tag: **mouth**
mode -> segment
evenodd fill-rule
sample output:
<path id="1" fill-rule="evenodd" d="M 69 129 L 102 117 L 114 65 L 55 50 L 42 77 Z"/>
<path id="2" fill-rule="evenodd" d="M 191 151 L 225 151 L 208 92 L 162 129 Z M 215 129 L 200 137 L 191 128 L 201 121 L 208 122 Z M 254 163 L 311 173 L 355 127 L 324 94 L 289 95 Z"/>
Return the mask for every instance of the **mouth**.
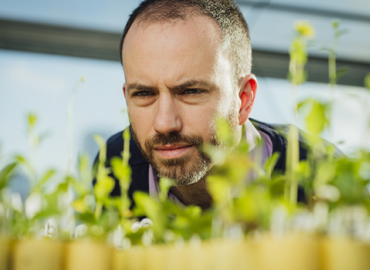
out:
<path id="1" fill-rule="evenodd" d="M 154 150 L 161 158 L 166 159 L 174 159 L 182 157 L 188 153 L 194 146 L 195 145 L 186 145 L 178 144 L 174 144 L 172 145 L 163 145 L 154 147 Z"/>

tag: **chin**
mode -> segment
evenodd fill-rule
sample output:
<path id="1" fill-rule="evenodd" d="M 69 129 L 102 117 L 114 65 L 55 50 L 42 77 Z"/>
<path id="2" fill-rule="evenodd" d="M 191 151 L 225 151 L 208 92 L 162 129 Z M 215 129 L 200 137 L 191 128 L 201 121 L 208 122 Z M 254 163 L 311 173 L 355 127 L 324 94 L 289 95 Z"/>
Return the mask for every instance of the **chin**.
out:
<path id="1" fill-rule="evenodd" d="M 167 160 L 163 162 L 155 162 L 151 164 L 154 169 L 159 177 L 165 177 L 173 180 L 177 186 L 189 185 L 197 182 L 206 176 L 208 172 L 212 167 L 212 163 L 209 157 L 205 155 L 199 154 L 195 157 L 188 158 L 185 160 L 181 159 L 173 160 Z"/>

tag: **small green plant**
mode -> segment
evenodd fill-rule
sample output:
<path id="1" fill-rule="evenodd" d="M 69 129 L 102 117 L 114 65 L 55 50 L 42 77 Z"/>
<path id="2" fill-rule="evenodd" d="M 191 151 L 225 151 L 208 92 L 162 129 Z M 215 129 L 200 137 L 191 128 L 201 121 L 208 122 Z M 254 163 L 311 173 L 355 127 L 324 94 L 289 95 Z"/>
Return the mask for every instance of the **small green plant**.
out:
<path id="1" fill-rule="evenodd" d="M 74 237 L 95 239 L 101 241 L 106 241 L 109 234 L 113 232 L 119 223 L 119 217 L 116 208 L 117 205 L 120 200 L 119 198 L 110 197 L 110 194 L 113 189 L 115 184 L 114 179 L 110 176 L 111 170 L 105 166 L 106 162 L 106 145 L 104 140 L 98 135 L 93 136 L 100 148 L 99 158 L 95 175 L 96 183 L 93 190 L 91 184 L 92 174 L 90 173 L 89 160 L 85 154 L 79 157 L 79 173 L 78 177 L 67 176 L 67 182 L 73 189 L 76 195 L 72 205 L 76 212 L 75 217 L 77 222 L 82 230 L 81 232 L 76 232 Z"/>
<path id="2" fill-rule="evenodd" d="M 30 190 L 29 194 L 22 203 L 19 194 L 12 194 L 11 202 L 8 202 L 12 213 L 9 222 L 12 235 L 17 238 L 28 237 L 39 237 L 45 226 L 44 224 L 48 219 L 55 218 L 59 215 L 61 210 L 58 203 L 58 197 L 63 190 L 59 186 L 50 192 L 48 187 L 50 182 L 56 175 L 56 170 L 51 169 L 40 175 L 36 170 L 37 151 L 39 145 L 46 136 L 45 135 L 38 135 L 37 131 L 36 131 L 37 119 L 36 115 L 31 113 L 27 116 L 28 130 L 28 136 L 31 153 L 29 159 L 21 155 L 16 155 L 15 157 L 16 163 L 13 163 L 12 167 L 16 165 L 24 170 L 20 171 L 25 174 L 30 184 Z"/>
<path id="3" fill-rule="evenodd" d="M 292 84 L 292 97 L 295 119 L 294 117 L 293 124 L 298 120 L 298 108 L 296 98 L 296 86 L 305 82 L 306 76 L 305 66 L 307 62 L 308 58 L 307 50 L 308 42 L 315 34 L 313 27 L 308 22 L 300 21 L 295 23 L 294 27 L 296 31 L 296 36 L 291 45 L 290 50 L 289 77 Z M 291 125 L 288 132 L 287 141 L 286 178 L 285 195 L 285 199 L 291 203 L 289 204 L 296 205 L 298 184 L 296 177 L 296 172 L 298 168 L 299 158 L 299 142 L 298 138 L 299 136 L 297 126 Z"/>
<path id="4" fill-rule="evenodd" d="M 128 249 L 132 246 L 143 246 L 173 244 L 180 245 L 184 242 L 196 242 L 217 239 L 237 239 L 252 238 L 264 234 L 281 235 L 298 232 L 309 235 L 344 236 L 359 240 L 369 239 L 368 224 L 370 209 L 370 155 L 368 149 L 363 149 L 354 157 L 336 156 L 334 147 L 320 138 L 324 131 L 330 129 L 332 101 L 322 102 L 312 98 L 297 103 L 295 99 L 295 88 L 306 81 L 305 66 L 308 60 L 307 47 L 315 31 L 308 22 L 295 23 L 296 36 L 290 48 L 289 76 L 292 85 L 295 122 L 299 115 L 304 117 L 306 131 L 301 134 L 294 125 L 287 130 L 286 172 L 283 174 L 274 170 L 281 158 L 279 153 L 273 153 L 262 165 L 258 157 L 249 155 L 250 147 L 244 138 L 238 143 L 227 120 L 216 118 L 216 135 L 219 145 L 203 145 L 200 150 L 211 157 L 215 164 L 207 175 L 206 181 L 209 194 L 214 202 L 207 210 L 195 205 L 184 206 L 169 197 L 174 181 L 163 177 L 159 181 L 159 194 L 155 196 L 135 191 L 132 202 L 128 194 L 131 182 L 130 153 L 130 128 L 126 128 L 122 134 L 124 145 L 121 155 L 107 162 L 107 144 L 101 136 L 94 136 L 100 150 L 97 162 L 92 173 L 88 156 L 79 155 L 77 174 L 73 173 L 72 145 L 71 141 L 73 97 L 71 97 L 68 108 L 69 135 L 69 146 L 68 163 L 65 176 L 52 169 L 40 174 L 37 170 L 37 148 L 46 136 L 37 133 L 38 120 L 35 114 L 30 114 L 26 122 L 31 152 L 29 156 L 17 155 L 12 162 L 5 163 L 0 172 L 0 233 L 19 239 L 30 238 L 52 237 L 70 241 L 85 239 L 111 244 L 122 249 Z M 329 53 L 329 83 L 333 89 L 342 72 L 336 69 L 335 52 L 337 40 L 345 32 L 339 29 L 339 22 L 333 22 L 334 41 Z M 9 191 L 9 182 L 16 173 L 25 173 L 32 187 L 30 193 L 23 202 L 20 196 Z M 306 160 L 300 162 L 299 141 L 303 137 L 311 147 Z M 117 197 L 110 196 L 118 180 L 121 195 Z M 297 202 L 299 189 L 304 190 L 305 202 Z M 365 84 L 370 90 L 370 74 L 365 79 Z M 139 249 L 149 253 L 154 249 Z M 93 178 L 97 181 L 93 187 L 91 182 Z M 59 180 L 58 185 L 52 185 L 55 180 Z M 55 227 L 50 220 L 56 221 Z M 254 150 L 259 150 L 259 143 Z"/>
<path id="5" fill-rule="evenodd" d="M 145 216 L 149 218 L 154 222 L 150 229 L 153 233 L 153 243 L 167 243 L 188 240 L 195 236 L 197 236 L 204 240 L 210 239 L 211 235 L 212 221 L 212 212 L 211 210 L 203 212 L 199 206 L 180 206 L 167 197 L 170 188 L 173 184 L 172 180 L 163 177 L 159 182 L 160 192 L 158 198 L 154 198 L 145 193 L 137 192 L 134 194 L 134 198 L 136 205 L 134 209 L 134 215 L 138 217 Z"/>
<path id="6" fill-rule="evenodd" d="M 4 197 L 5 190 L 12 178 L 17 167 L 17 163 L 15 162 L 11 162 L 3 167 L 0 171 L 0 235 L 4 234 L 7 232 L 8 226 L 9 225 L 6 219 L 7 205 L 5 204 Z"/>

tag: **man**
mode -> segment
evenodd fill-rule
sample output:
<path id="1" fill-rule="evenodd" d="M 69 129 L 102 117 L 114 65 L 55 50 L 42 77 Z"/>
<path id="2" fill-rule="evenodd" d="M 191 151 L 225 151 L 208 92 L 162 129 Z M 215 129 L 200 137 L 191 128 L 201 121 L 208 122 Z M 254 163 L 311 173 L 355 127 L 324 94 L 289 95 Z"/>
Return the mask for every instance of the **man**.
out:
<path id="1" fill-rule="evenodd" d="M 247 129 L 246 135 L 252 152 L 258 149 L 262 152 L 262 162 L 274 152 L 280 152 L 280 158 L 275 169 L 284 171 L 286 140 L 270 126 L 256 121 L 252 124 L 249 118 L 257 92 L 257 80 L 251 72 L 251 49 L 248 26 L 239 10 L 231 0 L 146 0 L 132 13 L 124 30 L 120 47 L 122 63 L 125 74 L 125 82 L 123 92 L 126 99 L 131 126 L 132 139 L 130 144 L 132 175 L 132 182 L 129 192 L 131 198 L 134 191 L 140 190 L 154 195 L 158 189 L 158 179 L 163 176 L 174 179 L 176 185 L 169 190 L 174 199 L 186 205 L 193 204 L 206 208 L 211 205 L 212 200 L 206 189 L 205 177 L 214 164 L 210 158 L 200 151 L 200 146 L 206 142 L 221 147 L 215 135 L 215 117 L 220 116 L 228 120 L 237 142 L 241 140 L 243 124 Z M 123 144 L 120 132 L 109 139 L 107 145 L 107 156 L 108 160 L 114 156 L 120 156 Z M 111 195 L 119 195 L 118 181 Z M 306 151 L 302 147 L 300 159 L 306 158 Z M 259 139 L 263 141 L 262 148 L 258 148 L 256 143 Z"/>

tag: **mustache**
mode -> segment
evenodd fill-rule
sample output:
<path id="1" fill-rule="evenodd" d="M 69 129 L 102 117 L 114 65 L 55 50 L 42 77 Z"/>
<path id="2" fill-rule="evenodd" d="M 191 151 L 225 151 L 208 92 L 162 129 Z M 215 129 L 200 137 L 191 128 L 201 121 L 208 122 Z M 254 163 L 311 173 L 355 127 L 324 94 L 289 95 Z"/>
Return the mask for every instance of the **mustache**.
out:
<path id="1" fill-rule="evenodd" d="M 168 134 L 157 134 L 152 138 L 150 140 L 146 141 L 145 145 L 148 150 L 153 148 L 156 145 L 165 145 L 170 144 L 183 143 L 191 145 L 199 146 L 203 144 L 203 140 L 201 137 L 193 135 L 182 135 L 177 132 L 171 132 Z"/>

